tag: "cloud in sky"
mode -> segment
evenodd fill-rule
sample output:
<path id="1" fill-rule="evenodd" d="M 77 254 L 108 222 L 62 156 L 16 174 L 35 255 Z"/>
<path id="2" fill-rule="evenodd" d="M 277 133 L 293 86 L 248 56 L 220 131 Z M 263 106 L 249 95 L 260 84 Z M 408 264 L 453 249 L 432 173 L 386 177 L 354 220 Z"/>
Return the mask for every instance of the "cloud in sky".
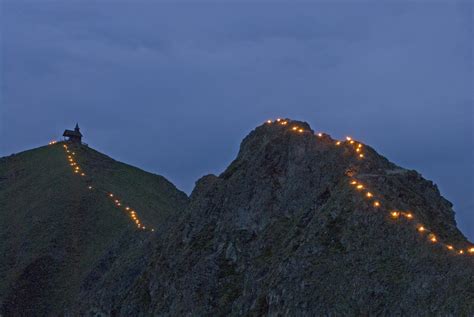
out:
<path id="1" fill-rule="evenodd" d="M 255 126 L 268 118 L 283 116 L 307 121 L 317 130 L 327 131 L 336 138 L 351 133 L 404 167 L 416 169 L 439 185 L 443 194 L 454 203 L 460 227 L 474 240 L 474 202 L 473 107 L 472 4 L 465 2 L 424 2 L 382 3 L 377 2 L 297 4 L 292 3 L 160 4 L 149 2 L 97 2 L 55 1 L 33 2 L 3 1 L 2 6 L 1 133 L 0 156 L 46 143 L 78 120 L 90 145 L 123 161 L 166 176 L 180 188 L 190 192 L 195 180 L 204 174 L 221 172 L 237 153 L 239 141 Z"/>

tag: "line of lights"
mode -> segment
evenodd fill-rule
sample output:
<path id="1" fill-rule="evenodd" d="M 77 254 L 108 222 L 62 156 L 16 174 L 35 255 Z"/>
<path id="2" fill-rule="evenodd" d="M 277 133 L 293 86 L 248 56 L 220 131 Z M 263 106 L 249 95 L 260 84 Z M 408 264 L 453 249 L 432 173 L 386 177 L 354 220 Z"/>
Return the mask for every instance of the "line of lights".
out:
<path id="1" fill-rule="evenodd" d="M 474 246 L 471 246 L 466 249 L 456 248 L 451 244 L 440 242 L 436 234 L 427 228 L 423 224 L 419 223 L 416 226 L 416 230 L 421 234 L 426 234 L 427 239 L 433 244 L 439 244 L 443 246 L 448 250 L 461 255 L 469 254 L 474 255 Z M 357 192 L 362 193 L 365 198 L 370 201 L 373 208 L 378 209 L 382 208 L 382 205 L 380 201 L 372 192 L 368 190 L 366 186 L 352 177 L 348 183 L 353 186 Z M 417 222 L 414 215 L 411 211 L 394 210 L 390 210 L 389 215 L 392 220 L 404 219 L 408 221 Z M 360 159 L 364 159 L 365 155 L 363 152 L 363 144 L 355 141 L 349 135 L 345 139 L 344 143 L 351 145 L 356 155 Z M 269 124 L 273 124 L 288 125 L 289 121 L 278 118 L 274 121 L 269 119 L 266 123 Z M 295 125 L 289 130 L 295 132 L 302 133 L 307 131 Z M 343 145 L 343 141 L 336 141 L 334 145 L 339 146 Z M 323 138 L 324 134 L 320 132 L 315 135 L 319 138 Z"/>
<path id="2" fill-rule="evenodd" d="M 90 191 L 100 191 L 104 193 L 109 199 L 113 201 L 114 205 L 118 208 L 126 212 L 133 223 L 138 229 L 143 230 L 148 230 L 154 232 L 154 228 L 148 228 L 142 223 L 137 214 L 135 210 L 129 206 L 124 206 L 121 201 L 116 195 L 108 191 L 101 190 L 91 185 L 88 185 L 87 188 Z M 69 164 L 72 168 L 73 173 L 82 176 L 80 177 L 85 177 L 86 175 L 78 164 L 75 159 L 76 155 L 75 151 L 71 151 L 67 145 L 63 143 L 63 147 Z M 58 142 L 51 143 L 50 141 L 49 146 L 57 143 Z"/>

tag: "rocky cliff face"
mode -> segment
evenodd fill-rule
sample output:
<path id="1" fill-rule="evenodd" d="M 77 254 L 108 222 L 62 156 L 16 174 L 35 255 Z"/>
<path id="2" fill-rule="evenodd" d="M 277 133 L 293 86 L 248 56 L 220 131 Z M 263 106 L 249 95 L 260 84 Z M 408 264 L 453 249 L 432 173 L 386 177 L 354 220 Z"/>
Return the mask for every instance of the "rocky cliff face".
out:
<path id="1" fill-rule="evenodd" d="M 436 186 L 416 172 L 400 168 L 378 154 L 370 147 L 353 140 L 336 141 L 326 134 L 315 135 L 307 123 L 287 120 L 279 120 L 259 126 L 245 138 L 235 161 L 219 176 L 209 175 L 198 180 L 187 209 L 172 226 L 156 234 L 145 268 L 133 282 L 123 283 L 124 275 L 117 271 L 113 278 L 104 273 L 95 275 L 101 290 L 84 287 L 74 309 L 84 314 L 165 315 L 343 315 L 379 314 L 430 315 L 435 314 L 474 315 L 474 258 L 472 246 L 457 229 L 451 204 L 441 196 Z"/>

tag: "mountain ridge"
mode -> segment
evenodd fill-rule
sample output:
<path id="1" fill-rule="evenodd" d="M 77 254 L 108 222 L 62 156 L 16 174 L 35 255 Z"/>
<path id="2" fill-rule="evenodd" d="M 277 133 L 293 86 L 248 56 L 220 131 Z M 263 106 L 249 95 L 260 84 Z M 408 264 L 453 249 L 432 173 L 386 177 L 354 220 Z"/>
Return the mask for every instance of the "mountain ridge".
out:
<path id="1" fill-rule="evenodd" d="M 419 315 L 440 314 L 469 315 L 474 313 L 474 278 L 472 245 L 457 228 L 451 203 L 441 196 L 436 185 L 426 180 L 417 172 L 404 169 L 390 162 L 369 146 L 349 137 L 344 140 L 334 140 L 327 134 L 314 132 L 307 123 L 288 119 L 270 120 L 253 130 L 242 142 L 237 158 L 219 175 L 206 175 L 199 179 L 189 198 L 172 190 L 167 194 L 157 191 L 167 199 L 169 210 L 158 222 L 159 230 L 147 232 L 148 238 L 140 241 L 136 234 L 125 235 L 95 257 L 84 276 L 74 297 L 63 309 L 70 314 L 93 315 L 271 315 L 398 314 Z M 79 151 L 76 161 L 85 175 L 69 170 L 85 190 L 86 178 L 104 170 L 104 165 L 81 161 Z M 129 190 L 143 187 L 138 180 L 125 191 L 118 186 L 125 184 L 120 174 L 114 181 L 99 184 L 118 197 L 126 198 Z M 147 220 L 146 206 L 140 198 L 125 202 L 137 210 L 137 214 Z M 126 205 L 118 206 L 114 199 L 101 195 L 100 199 L 113 208 L 123 210 Z M 184 204 L 173 213 L 173 199 L 181 196 Z M 129 226 L 131 218 L 124 217 Z"/>

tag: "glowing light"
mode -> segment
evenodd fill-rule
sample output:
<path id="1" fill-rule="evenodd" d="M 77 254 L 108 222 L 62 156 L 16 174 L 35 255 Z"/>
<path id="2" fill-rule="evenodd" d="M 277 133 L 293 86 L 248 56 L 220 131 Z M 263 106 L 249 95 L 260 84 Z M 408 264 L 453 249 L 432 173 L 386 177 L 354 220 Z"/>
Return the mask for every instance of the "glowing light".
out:
<path id="1" fill-rule="evenodd" d="M 359 156 L 360 158 L 364 158 L 364 154 L 360 154 Z"/>
<path id="2" fill-rule="evenodd" d="M 352 185 L 356 185 L 357 183 L 357 181 L 352 181 L 351 183 Z"/>
<path id="3" fill-rule="evenodd" d="M 267 120 L 267 123 L 270 124 L 273 122 L 271 120 Z"/>
<path id="4" fill-rule="evenodd" d="M 85 173 L 81 173 L 81 176 L 85 176 Z"/>
<path id="5" fill-rule="evenodd" d="M 459 254 L 463 254 L 465 252 L 463 250 L 459 250 Z"/>
<path id="6" fill-rule="evenodd" d="M 79 171 L 77 170 L 73 171 L 76 173 L 79 173 Z"/>
<path id="7" fill-rule="evenodd" d="M 154 232 L 154 229 L 151 229 L 152 232 Z"/>
<path id="8" fill-rule="evenodd" d="M 373 205 L 375 207 L 380 207 L 381 204 L 379 203 L 381 202 L 375 201 Z"/>
<path id="9" fill-rule="evenodd" d="M 474 253 L 474 247 L 472 247 L 468 249 L 469 254 L 470 253 Z"/>
<path id="10" fill-rule="evenodd" d="M 294 127 L 291 129 L 295 131 L 299 128 L 295 126 L 296 127 Z"/>
<path id="11" fill-rule="evenodd" d="M 125 209 L 128 211 L 130 208 L 127 206 Z"/>
<path id="12" fill-rule="evenodd" d="M 419 226 L 417 230 L 420 232 L 422 232 L 426 231 L 426 228 L 423 226 Z"/>
<path id="13" fill-rule="evenodd" d="M 366 196 L 369 198 L 373 197 L 373 194 L 371 192 L 367 192 Z"/>
<path id="14" fill-rule="evenodd" d="M 336 144 L 338 147 L 341 143 L 341 141 L 337 141 L 339 142 L 336 142 Z"/>
<path id="15" fill-rule="evenodd" d="M 356 152 L 360 152 L 360 149 L 358 148 L 357 147 Z"/>
<path id="16" fill-rule="evenodd" d="M 358 148 L 362 148 L 362 144 L 358 144 Z"/>
<path id="17" fill-rule="evenodd" d="M 279 118 L 278 117 L 276 121 L 279 122 L 282 120 Z"/>
<path id="18" fill-rule="evenodd" d="M 411 213 L 407 213 L 406 212 L 405 217 L 409 219 L 413 219 L 413 214 Z"/>
<path id="19" fill-rule="evenodd" d="M 287 125 L 288 122 L 286 121 L 284 121 L 280 124 L 285 125 Z"/>
<path id="20" fill-rule="evenodd" d="M 88 188 L 90 191 L 93 187 L 92 186 L 88 186 Z"/>
<path id="21" fill-rule="evenodd" d="M 392 212 L 391 213 L 392 218 L 396 219 L 397 218 L 400 216 L 400 212 L 394 211 Z"/>
<path id="22" fill-rule="evenodd" d="M 115 200 L 115 203 L 118 203 L 119 201 L 120 200 Z"/>
<path id="23" fill-rule="evenodd" d="M 347 136 L 346 139 L 347 141 L 351 141 L 353 139 L 351 137 Z"/>
<path id="24" fill-rule="evenodd" d="M 454 249 L 453 246 L 449 245 L 447 245 L 447 249 L 452 250 Z"/>
<path id="25" fill-rule="evenodd" d="M 430 241 L 432 241 L 434 243 L 438 242 L 437 241 L 437 239 L 435 235 L 434 234 L 430 236 Z"/>
<path id="26" fill-rule="evenodd" d="M 321 133 L 316 134 L 319 136 L 317 137 L 322 137 L 324 135 Z"/>
<path id="27" fill-rule="evenodd" d="M 351 140 L 350 143 L 350 144 L 354 144 L 355 141 Z"/>
<path id="28" fill-rule="evenodd" d="M 305 131 L 303 129 L 299 129 L 298 132 L 301 133 Z"/>
<path id="29" fill-rule="evenodd" d="M 360 184 L 355 187 L 359 190 L 360 190 L 364 189 L 364 186 Z"/>
<path id="30" fill-rule="evenodd" d="M 111 197 L 115 196 L 111 193 L 108 195 Z"/>

